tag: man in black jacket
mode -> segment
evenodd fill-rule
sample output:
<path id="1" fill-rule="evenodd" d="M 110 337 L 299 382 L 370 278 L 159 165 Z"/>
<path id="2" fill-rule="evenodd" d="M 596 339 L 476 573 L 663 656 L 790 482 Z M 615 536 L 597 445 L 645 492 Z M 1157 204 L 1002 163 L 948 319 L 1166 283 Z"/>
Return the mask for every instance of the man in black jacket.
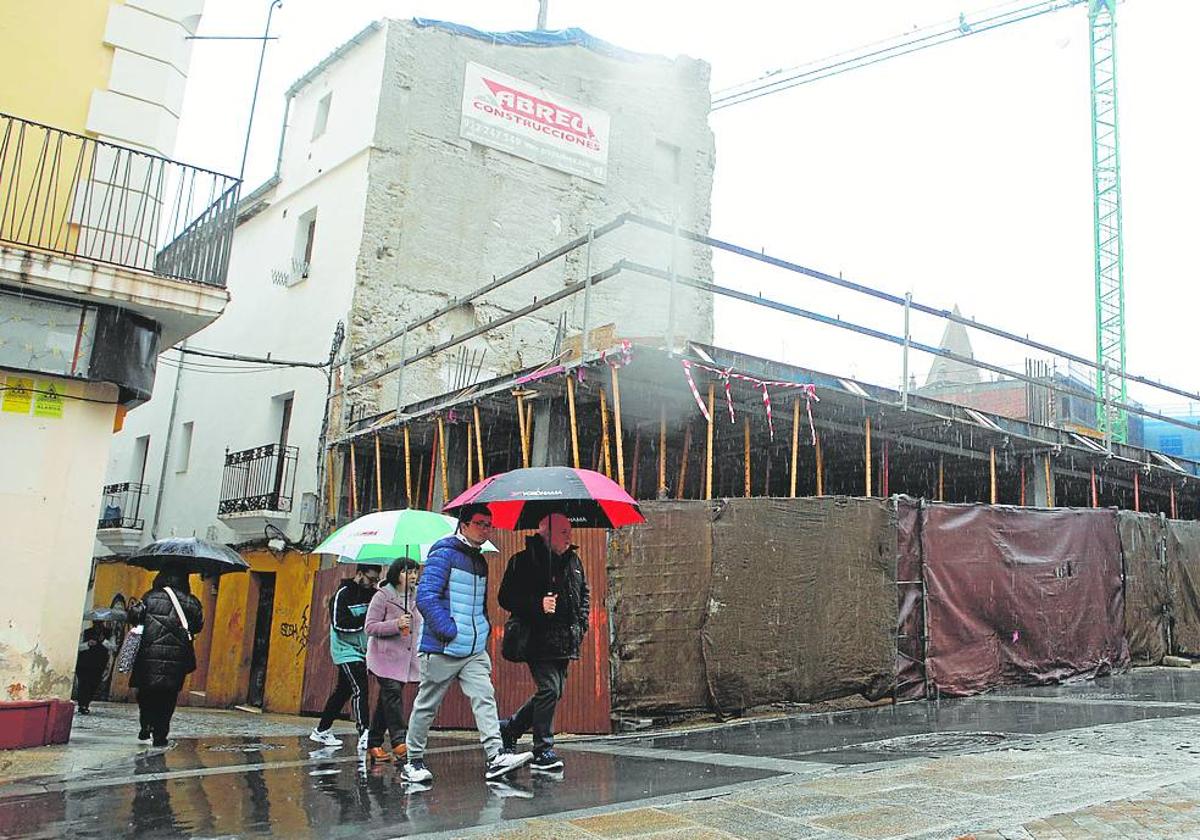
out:
<path id="1" fill-rule="evenodd" d="M 561 514 L 550 514 L 539 523 L 538 534 L 527 538 L 526 548 L 510 558 L 499 592 L 499 604 L 530 627 L 529 641 L 525 659 L 538 689 L 510 719 L 501 722 L 501 734 L 507 748 L 511 748 L 525 732 L 532 730 L 534 754 L 530 769 L 551 772 L 563 768 L 562 760 L 553 749 L 553 719 L 557 703 L 561 697 L 569 661 L 579 658 L 580 646 L 588 627 L 590 599 L 582 563 L 571 541 L 572 527 L 568 518 Z"/>

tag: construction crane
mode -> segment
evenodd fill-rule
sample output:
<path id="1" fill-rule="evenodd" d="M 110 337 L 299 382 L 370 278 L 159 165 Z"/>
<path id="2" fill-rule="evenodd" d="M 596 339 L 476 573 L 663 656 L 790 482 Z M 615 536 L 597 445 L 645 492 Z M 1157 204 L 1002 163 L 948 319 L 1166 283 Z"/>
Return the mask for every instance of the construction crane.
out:
<path id="1" fill-rule="evenodd" d="M 846 72 L 1087 3 L 1089 13 L 1092 135 L 1095 297 L 1097 427 L 1108 441 L 1126 442 L 1128 428 L 1126 412 L 1121 406 L 1127 403 L 1125 315 L 1121 187 L 1117 97 L 1116 0 L 1048 0 L 1044 2 L 1015 2 L 969 14 L 961 13 L 957 20 L 921 29 L 890 40 L 877 42 L 811 63 L 769 73 L 755 79 L 715 93 L 711 109 L 717 111 Z"/>

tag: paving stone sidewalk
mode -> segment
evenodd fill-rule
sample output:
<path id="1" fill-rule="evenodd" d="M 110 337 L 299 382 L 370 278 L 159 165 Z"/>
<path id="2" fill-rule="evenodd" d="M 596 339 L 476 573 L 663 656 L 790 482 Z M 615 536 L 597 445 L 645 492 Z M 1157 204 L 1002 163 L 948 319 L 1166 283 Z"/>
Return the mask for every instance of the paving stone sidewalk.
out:
<path id="1" fill-rule="evenodd" d="M 1050 735 L 1010 749 L 846 767 L 808 778 L 785 777 L 727 795 L 599 813 L 530 820 L 495 835 L 510 840 L 603 837 L 690 838 L 819 838 L 826 840 L 870 838 L 1070 840 L 1077 838 L 1200 838 L 1200 767 L 1193 744 L 1200 743 L 1200 718 L 1189 717 L 1102 726 Z"/>

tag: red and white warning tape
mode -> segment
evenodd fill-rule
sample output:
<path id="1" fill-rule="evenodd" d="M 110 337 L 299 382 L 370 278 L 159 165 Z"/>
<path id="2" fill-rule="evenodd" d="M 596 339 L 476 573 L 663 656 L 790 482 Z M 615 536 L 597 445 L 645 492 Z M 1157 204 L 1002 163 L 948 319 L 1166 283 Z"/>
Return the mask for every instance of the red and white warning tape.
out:
<path id="1" fill-rule="evenodd" d="M 812 414 L 812 403 L 820 401 L 813 384 L 773 380 L 764 380 L 735 372 L 730 368 L 721 369 L 693 362 L 685 359 L 682 363 L 686 379 L 692 394 L 706 421 L 711 420 L 708 410 L 701 397 L 694 380 L 692 372 L 693 367 L 715 374 L 723 383 L 729 415 L 731 423 L 735 422 L 734 410 L 731 393 L 731 381 L 735 379 L 749 383 L 761 391 L 771 439 L 774 437 L 773 419 L 769 388 L 785 388 L 799 391 L 805 398 L 812 441 L 815 446 L 816 437 Z"/>

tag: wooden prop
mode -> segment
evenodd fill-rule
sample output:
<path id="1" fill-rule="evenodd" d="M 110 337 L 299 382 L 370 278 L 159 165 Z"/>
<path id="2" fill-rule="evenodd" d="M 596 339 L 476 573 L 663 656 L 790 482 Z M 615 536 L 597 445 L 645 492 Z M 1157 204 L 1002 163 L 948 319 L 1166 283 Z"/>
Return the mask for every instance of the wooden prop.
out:
<path id="1" fill-rule="evenodd" d="M 658 469 L 658 485 L 656 491 L 656 498 L 666 498 L 667 489 L 666 478 L 666 433 L 665 406 L 660 406 L 660 421 L 658 455 L 659 464 Z"/>
<path id="2" fill-rule="evenodd" d="M 601 438 L 602 459 L 605 477 L 612 478 L 612 467 L 610 451 L 609 428 L 606 390 L 601 386 L 599 396 L 599 405 L 601 417 L 601 427 L 602 431 Z"/>
<path id="3" fill-rule="evenodd" d="M 799 410 L 800 408 L 798 398 L 793 398 L 793 405 L 791 455 L 790 498 L 796 498 L 798 468 L 798 443 L 799 421 Z"/>
<path id="4" fill-rule="evenodd" d="M 410 427 L 406 424 L 403 429 L 403 434 L 405 465 L 406 506 L 413 507 L 413 499 L 412 466 L 411 452 Z"/>
<path id="5" fill-rule="evenodd" d="M 577 418 L 575 396 L 575 376 L 568 374 L 567 381 L 567 391 L 571 432 L 572 455 L 574 468 L 579 470 L 580 464 Z"/>
<path id="6" fill-rule="evenodd" d="M 477 402 L 473 407 L 476 448 L 476 453 L 478 468 L 478 480 L 482 480 L 486 478 L 481 429 L 482 428 L 480 408 Z"/>
<path id="7" fill-rule="evenodd" d="M 871 426 L 870 417 L 864 418 L 865 448 L 865 483 L 866 491 L 865 495 L 869 497 L 872 495 L 872 460 L 871 437 Z"/>
<path id="8" fill-rule="evenodd" d="M 379 434 L 376 434 L 374 442 L 375 454 L 375 469 L 376 491 L 377 510 L 383 510 L 383 497 L 382 482 L 381 459 L 381 446 Z"/>
<path id="9" fill-rule="evenodd" d="M 450 500 L 449 495 L 447 461 L 447 444 L 443 419 L 440 415 L 437 419 L 438 430 L 441 482 L 443 493 L 443 505 Z"/>
<path id="10" fill-rule="evenodd" d="M 705 500 L 711 500 L 713 489 L 713 460 L 714 456 L 713 447 L 714 423 L 714 383 L 709 383 L 707 406 L 708 416 L 706 446 Z"/>
<path id="11" fill-rule="evenodd" d="M 626 490 L 623 445 L 622 418 L 618 371 L 617 367 L 610 367 L 611 381 L 613 392 L 613 411 L 615 423 L 615 429 L 617 464 L 617 483 Z"/>
<path id="12" fill-rule="evenodd" d="M 686 427 L 681 457 L 679 476 L 675 497 L 681 500 L 684 496 L 688 462 L 692 440 L 692 425 L 689 421 Z"/>
<path id="13" fill-rule="evenodd" d="M 749 498 L 751 495 L 751 474 L 750 451 L 750 437 L 749 414 L 745 413 L 743 417 L 744 441 L 744 497 Z"/>
<path id="14" fill-rule="evenodd" d="M 350 472 L 351 494 L 351 502 L 350 509 L 352 518 L 356 518 L 358 514 L 357 497 L 356 455 L 355 443 L 351 440 L 350 449 Z"/>
<path id="15" fill-rule="evenodd" d="M 823 449 L 819 432 L 815 437 L 816 476 L 816 492 L 818 496 L 824 496 L 824 472 Z"/>

